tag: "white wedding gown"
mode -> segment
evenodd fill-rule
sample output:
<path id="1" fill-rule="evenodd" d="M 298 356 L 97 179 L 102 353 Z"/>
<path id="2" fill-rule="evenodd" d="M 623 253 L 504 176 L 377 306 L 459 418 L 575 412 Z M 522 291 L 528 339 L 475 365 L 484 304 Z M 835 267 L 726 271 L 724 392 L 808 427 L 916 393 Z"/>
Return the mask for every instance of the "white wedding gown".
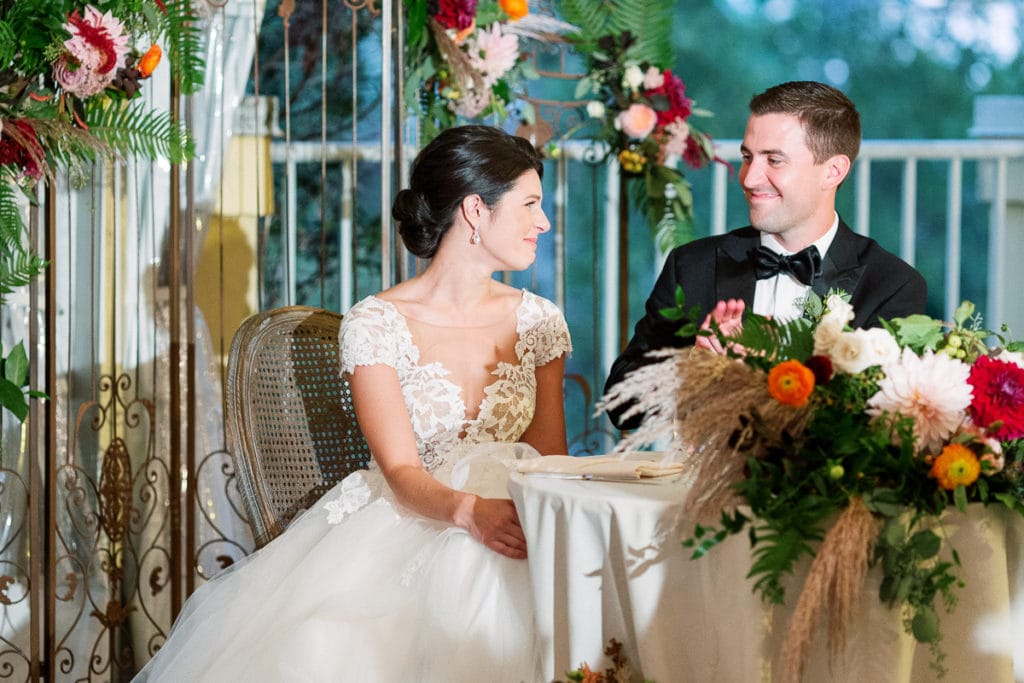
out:
<path id="1" fill-rule="evenodd" d="M 271 543 L 200 588 L 187 602 L 167 641 L 136 681 L 282 681 L 425 682 L 450 683 L 489 680 L 534 682 L 540 680 L 527 563 L 494 553 L 459 528 L 414 514 L 398 505 L 376 465 L 348 476 Z M 459 389 L 439 362 L 421 364 L 408 323 L 392 304 L 374 297 L 365 298 L 345 315 L 340 333 L 343 369 L 350 372 L 355 366 L 383 363 L 396 368 L 423 464 L 434 477 L 448 485 L 492 497 L 504 497 L 509 459 L 537 454 L 517 441 L 532 420 L 536 399 L 535 369 L 571 350 L 567 326 L 558 308 L 548 301 L 524 291 L 516 312 L 515 363 L 499 363 L 476 418 L 470 421 Z"/>

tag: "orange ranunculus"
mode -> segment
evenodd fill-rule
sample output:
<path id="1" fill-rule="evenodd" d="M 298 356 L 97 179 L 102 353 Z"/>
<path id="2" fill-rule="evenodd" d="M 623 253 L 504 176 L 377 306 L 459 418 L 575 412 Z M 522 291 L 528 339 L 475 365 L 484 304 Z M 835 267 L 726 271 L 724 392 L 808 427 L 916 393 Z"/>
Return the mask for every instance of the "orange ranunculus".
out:
<path id="1" fill-rule="evenodd" d="M 141 77 L 146 78 L 150 76 L 158 65 L 162 55 L 162 49 L 154 42 L 145 54 L 140 59 L 137 67 Z"/>
<path id="2" fill-rule="evenodd" d="M 770 395 L 781 403 L 795 407 L 802 407 L 806 405 L 815 385 L 814 373 L 797 360 L 787 360 L 773 367 L 770 371 L 768 377 L 768 386 Z"/>
<path id="3" fill-rule="evenodd" d="M 512 20 L 517 20 L 525 17 L 528 13 L 528 4 L 527 0 L 499 0 L 499 4 L 501 7 Z"/>
<path id="4" fill-rule="evenodd" d="M 954 490 L 959 485 L 969 486 L 977 480 L 981 469 L 979 460 L 972 450 L 961 444 L 954 443 L 945 446 L 940 454 L 935 460 L 930 471 L 930 476 L 937 479 L 940 487 L 946 490 Z"/>

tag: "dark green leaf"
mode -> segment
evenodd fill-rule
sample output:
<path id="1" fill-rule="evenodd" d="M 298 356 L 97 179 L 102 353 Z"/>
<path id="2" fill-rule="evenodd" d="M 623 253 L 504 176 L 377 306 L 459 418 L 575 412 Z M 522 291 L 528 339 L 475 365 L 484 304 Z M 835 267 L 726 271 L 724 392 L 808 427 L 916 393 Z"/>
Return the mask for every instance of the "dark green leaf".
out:
<path id="1" fill-rule="evenodd" d="M 28 414 L 28 404 L 24 394 L 20 388 L 5 378 L 0 378 L 0 404 L 11 412 L 20 422 L 24 421 Z"/>
<path id="2" fill-rule="evenodd" d="M 923 643 L 932 643 L 937 641 L 940 635 L 938 618 L 934 610 L 926 606 L 919 607 L 912 621 L 912 631 L 916 640 Z"/>
<path id="3" fill-rule="evenodd" d="M 18 388 L 23 387 L 26 383 L 28 372 L 28 360 L 25 348 L 22 342 L 18 342 L 4 361 L 4 377 Z"/>
<path id="4" fill-rule="evenodd" d="M 941 538 L 936 534 L 929 530 L 923 530 L 914 534 L 910 540 L 910 544 L 920 559 L 927 559 L 936 555 L 939 551 L 941 547 Z"/>

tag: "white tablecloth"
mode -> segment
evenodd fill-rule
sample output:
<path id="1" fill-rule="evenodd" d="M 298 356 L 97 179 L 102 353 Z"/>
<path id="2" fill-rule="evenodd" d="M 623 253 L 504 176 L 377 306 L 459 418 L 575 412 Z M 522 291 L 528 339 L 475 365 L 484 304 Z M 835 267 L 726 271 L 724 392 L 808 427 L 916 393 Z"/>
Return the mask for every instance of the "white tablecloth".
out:
<path id="1" fill-rule="evenodd" d="M 747 536 L 733 536 L 702 560 L 692 561 L 680 541 L 692 532 L 692 525 L 681 518 L 686 482 L 624 483 L 570 480 L 513 474 L 508 485 L 527 538 L 546 680 L 559 678 L 585 661 L 598 671 L 608 664 L 602 650 L 611 637 L 623 643 L 636 677 L 662 682 L 741 683 L 772 680 L 790 608 L 764 606 L 745 577 L 751 563 Z M 963 563 L 958 575 L 965 581 L 954 613 L 940 612 L 948 682 L 1009 683 L 1024 680 L 1024 519 L 1001 508 L 972 505 L 966 515 L 953 511 L 946 526 Z M 883 606 L 877 598 L 881 570 L 870 570 L 862 599 L 848 631 L 846 652 L 829 668 L 823 627 L 815 636 L 804 681 L 932 682 L 939 679 L 930 667 L 931 653 L 904 631 L 898 612 Z M 787 592 L 789 606 L 794 604 L 808 564 L 804 562 Z"/>

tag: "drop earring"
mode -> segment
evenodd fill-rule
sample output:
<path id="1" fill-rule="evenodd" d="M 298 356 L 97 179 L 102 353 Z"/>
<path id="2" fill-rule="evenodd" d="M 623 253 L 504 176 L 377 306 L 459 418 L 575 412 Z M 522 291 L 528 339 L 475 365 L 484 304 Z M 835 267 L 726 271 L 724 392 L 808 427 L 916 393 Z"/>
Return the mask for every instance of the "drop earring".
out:
<path id="1" fill-rule="evenodd" d="M 471 237 L 471 243 L 475 245 L 479 244 L 481 240 L 477 227 L 473 225 L 473 231 Z"/>

